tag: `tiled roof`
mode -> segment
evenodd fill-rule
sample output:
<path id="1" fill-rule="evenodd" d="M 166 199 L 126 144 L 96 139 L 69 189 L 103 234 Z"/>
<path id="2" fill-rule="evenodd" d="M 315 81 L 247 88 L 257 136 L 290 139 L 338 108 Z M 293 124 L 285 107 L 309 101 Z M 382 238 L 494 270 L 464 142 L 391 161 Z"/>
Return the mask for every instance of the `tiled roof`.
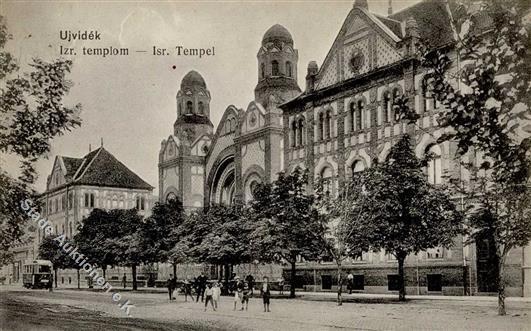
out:
<path id="1" fill-rule="evenodd" d="M 452 27 L 452 23 L 445 2 L 437 0 L 425 0 L 423 1 L 389 16 L 388 19 L 402 22 L 411 17 L 415 19 L 419 27 L 420 37 L 432 47 L 437 47 L 449 44 L 454 41 L 454 35 Z M 388 20 L 382 20 L 383 23 L 389 26 Z"/>
<path id="2" fill-rule="evenodd" d="M 403 37 L 402 32 L 401 24 L 399 21 L 378 15 L 375 14 L 373 15 L 377 18 L 385 25 L 397 36 L 401 38 Z"/>
<path id="3" fill-rule="evenodd" d="M 84 159 L 80 158 L 75 158 L 62 156 L 61 158 L 66 169 L 66 174 L 64 175 L 68 178 L 72 178 L 76 172 L 77 170 L 81 165 Z"/>
<path id="4" fill-rule="evenodd" d="M 102 186 L 138 189 L 153 189 L 153 187 L 147 183 L 117 159 L 110 153 L 102 147 L 87 154 L 84 158 L 84 163 L 78 171 L 74 180 L 75 184 Z"/>
<path id="5" fill-rule="evenodd" d="M 92 160 L 96 155 L 99 149 L 97 149 L 95 150 L 90 152 L 82 159 L 83 161 L 80 167 L 77 171 L 76 176 L 76 178 L 80 178 L 78 177 L 81 176 L 88 166 Z"/>

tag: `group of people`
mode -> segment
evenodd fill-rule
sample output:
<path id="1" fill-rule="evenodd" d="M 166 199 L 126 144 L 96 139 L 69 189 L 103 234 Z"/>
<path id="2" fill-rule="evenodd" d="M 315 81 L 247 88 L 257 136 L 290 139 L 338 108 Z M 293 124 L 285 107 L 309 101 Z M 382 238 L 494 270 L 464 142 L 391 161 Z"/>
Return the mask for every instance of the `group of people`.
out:
<path id="1" fill-rule="evenodd" d="M 233 310 L 236 310 L 238 302 L 240 302 L 241 306 L 240 310 L 247 310 L 250 297 L 252 297 L 254 288 L 254 278 L 250 277 L 246 277 L 246 280 L 241 280 L 237 275 L 234 279 L 235 283 L 234 300 L 234 306 Z M 260 287 L 260 296 L 262 297 L 264 309 L 264 312 L 270 312 L 269 305 L 270 307 L 271 287 L 268 277 L 264 275 L 263 281 Z"/>
<path id="2" fill-rule="evenodd" d="M 220 298 L 223 285 L 221 281 L 208 282 L 208 278 L 202 272 L 192 283 L 188 277 L 184 280 L 182 286 L 182 290 L 186 303 L 189 297 L 193 300 L 191 291 L 193 286 L 195 290 L 196 294 L 195 302 L 199 302 L 199 298 L 204 304 L 204 309 L 206 312 L 209 302 L 215 312 L 218 308 L 218 303 Z M 241 310 L 247 310 L 249 301 L 253 294 L 254 290 L 254 278 L 250 274 L 243 280 L 236 276 L 234 276 L 229 289 L 234 293 L 234 306 L 233 310 L 236 310 L 238 303 L 241 303 Z M 263 298 L 264 312 L 270 312 L 269 305 L 270 305 L 271 287 L 268 277 L 263 277 L 263 281 L 260 287 L 260 296 Z M 177 287 L 177 280 L 171 273 L 167 283 L 168 293 L 170 301 L 175 300 L 173 293 Z"/>

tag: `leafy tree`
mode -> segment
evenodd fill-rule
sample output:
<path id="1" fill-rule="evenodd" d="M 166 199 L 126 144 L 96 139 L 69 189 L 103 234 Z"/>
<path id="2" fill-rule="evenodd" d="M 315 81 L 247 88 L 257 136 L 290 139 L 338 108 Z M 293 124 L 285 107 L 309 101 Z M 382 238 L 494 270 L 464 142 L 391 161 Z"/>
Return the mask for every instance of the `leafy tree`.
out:
<path id="1" fill-rule="evenodd" d="M 505 281 L 503 264 L 506 256 L 512 248 L 527 245 L 531 237 L 528 199 L 531 140 L 529 127 L 531 99 L 531 73 L 529 25 L 524 24 L 524 16 L 529 13 L 530 1 L 506 0 L 492 0 L 479 6 L 470 2 L 464 2 L 457 7 L 455 21 L 458 38 L 455 48 L 461 68 L 446 50 L 434 50 L 427 46 L 422 47 L 421 61 L 427 71 L 428 86 L 434 97 L 445 106 L 439 113 L 439 123 L 447 132 L 440 140 L 450 140 L 458 142 L 458 156 L 476 153 L 483 155 L 484 162 L 479 167 L 486 172 L 489 185 L 480 184 L 481 194 L 474 197 L 475 208 L 468 214 L 472 233 L 472 240 L 482 240 L 484 235 L 492 236 L 496 249 L 496 257 L 499 262 L 498 291 L 498 313 L 505 316 Z M 414 121 L 417 117 L 412 109 L 405 107 L 397 107 L 403 116 Z"/>
<path id="2" fill-rule="evenodd" d="M 87 218 L 78 226 L 78 230 L 74 238 L 75 243 L 83 254 L 88 258 L 88 262 L 101 268 L 105 278 L 107 266 L 113 266 L 118 265 L 118 258 L 116 252 L 107 248 L 107 238 L 113 235 L 119 225 L 118 218 L 120 213 L 114 210 L 109 211 L 101 209 L 93 209 Z"/>
<path id="3" fill-rule="evenodd" d="M 370 243 L 370 247 L 374 250 L 379 250 L 383 249 L 396 257 L 398 263 L 399 285 L 399 301 L 405 301 L 404 262 L 406 257 L 410 254 L 416 254 L 421 251 L 439 246 L 448 247 L 453 244 L 453 240 L 460 232 L 462 228 L 462 218 L 446 189 L 429 184 L 422 170 L 423 164 L 415 155 L 410 143 L 409 135 L 404 135 L 391 149 L 388 159 L 385 163 L 378 164 L 366 170 L 354 179 L 349 189 L 351 201 L 349 214 L 360 216 L 347 218 L 348 228 L 354 229 L 351 235 L 346 238 L 347 244 L 354 250 L 359 249 L 359 243 Z"/>
<path id="4" fill-rule="evenodd" d="M 164 262 L 171 261 L 174 275 L 176 274 L 176 264 L 181 261 L 178 257 L 172 254 L 172 250 L 179 241 L 180 237 L 179 228 L 183 223 L 185 219 L 184 209 L 181 201 L 177 199 L 172 199 L 165 203 L 156 203 L 153 208 L 151 216 L 145 219 L 140 228 L 141 232 L 139 236 L 140 242 L 143 252 L 144 263 Z"/>
<path id="5" fill-rule="evenodd" d="M 255 190 L 254 199 L 251 203 L 251 209 L 255 216 L 255 227 L 251 235 L 251 239 L 256 249 L 258 260 L 265 262 L 284 260 L 291 264 L 290 289 L 290 297 L 295 297 L 296 262 L 298 256 L 308 259 L 315 259 L 321 255 L 323 250 L 321 238 L 318 234 L 324 233 L 326 229 L 315 215 L 314 205 L 314 197 L 306 192 L 306 187 L 308 180 L 308 173 L 296 168 L 289 176 L 281 172 L 273 183 L 261 184 Z"/>
<path id="6" fill-rule="evenodd" d="M 224 266 L 225 270 L 225 281 L 228 282 L 229 274 L 228 270 L 230 266 L 251 262 L 252 250 L 250 235 L 253 229 L 250 225 L 250 218 L 245 216 L 245 209 L 240 205 L 233 205 L 229 206 L 221 205 L 214 205 L 205 210 L 201 213 L 202 221 L 208 228 L 202 233 L 198 233 L 198 237 L 202 238 L 201 242 L 197 247 L 196 253 L 199 260 L 213 264 Z"/>
<path id="7" fill-rule="evenodd" d="M 38 249 L 38 255 L 40 259 L 48 260 L 52 263 L 54 272 L 54 276 L 55 286 L 57 289 L 57 273 L 58 269 L 64 269 L 69 267 L 72 265 L 71 260 L 68 256 L 68 254 L 64 252 L 58 242 L 54 240 L 56 238 L 53 236 L 45 236 L 41 242 Z"/>
<path id="8" fill-rule="evenodd" d="M 344 260 L 349 257 L 354 258 L 360 257 L 364 251 L 368 251 L 370 247 L 370 242 L 359 240 L 364 238 L 358 238 L 358 240 L 347 245 L 347 241 L 356 229 L 348 226 L 352 219 L 360 218 L 360 214 L 352 214 L 356 211 L 351 208 L 352 195 L 357 192 L 350 192 L 350 188 L 351 184 L 349 183 L 342 189 L 337 197 L 332 196 L 329 192 L 325 191 L 325 186 L 322 179 L 317 184 L 315 197 L 316 197 L 315 205 L 316 215 L 326 231 L 318 234 L 322 243 L 324 250 L 324 254 L 330 257 L 335 261 L 337 268 L 337 280 L 338 284 L 337 297 L 337 304 L 342 306 L 342 292 L 344 281 L 342 268 Z M 354 176 L 354 181 L 358 178 Z"/>
<path id="9" fill-rule="evenodd" d="M 60 59 L 48 62 L 35 58 L 29 65 L 32 71 L 28 73 L 20 72 L 19 65 L 12 55 L 5 50 L 5 45 L 13 37 L 8 33 L 4 18 L 0 16 L 0 92 L 0 148 L 1 158 L 17 159 L 20 163 L 20 174 L 15 178 L 0 167 L 0 225 L 0 249 L 6 251 L 11 247 L 12 243 L 19 242 L 24 232 L 25 220 L 26 216 L 20 208 L 15 208 L 25 199 L 35 197 L 35 192 L 30 188 L 36 178 L 34 163 L 39 157 L 46 156 L 50 149 L 50 142 L 54 137 L 61 135 L 75 127 L 80 125 L 81 121 L 79 115 L 81 108 L 79 104 L 71 107 L 63 104 L 63 99 L 68 93 L 73 83 L 65 78 L 72 68 L 72 61 Z"/>
<path id="10" fill-rule="evenodd" d="M 112 210 L 111 213 L 116 216 L 117 224 L 116 228 L 111 232 L 106 234 L 103 247 L 116 255 L 116 261 L 120 264 L 126 266 L 131 267 L 132 271 L 133 285 L 132 283 L 133 290 L 137 290 L 137 267 L 146 260 L 146 254 L 150 254 L 150 252 L 146 253 L 143 249 L 142 227 L 143 220 L 136 209 L 128 210 Z"/>

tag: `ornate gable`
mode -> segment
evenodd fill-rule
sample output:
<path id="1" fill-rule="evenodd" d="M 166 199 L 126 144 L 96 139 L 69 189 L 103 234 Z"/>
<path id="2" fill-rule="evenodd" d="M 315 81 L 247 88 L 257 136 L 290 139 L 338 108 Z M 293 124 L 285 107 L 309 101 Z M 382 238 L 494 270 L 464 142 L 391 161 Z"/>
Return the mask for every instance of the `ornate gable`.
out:
<path id="1" fill-rule="evenodd" d="M 65 178 L 66 170 L 61 158 L 63 158 L 61 156 L 57 156 L 55 159 L 51 174 L 48 178 L 48 187 L 47 189 L 49 190 L 62 185 L 65 184 L 66 180 Z"/>
<path id="2" fill-rule="evenodd" d="M 238 124 L 238 110 L 235 106 L 231 105 L 226 108 L 226 109 L 218 126 L 216 132 L 216 136 L 222 136 L 232 134 L 236 132 Z"/>
<path id="3" fill-rule="evenodd" d="M 241 125 L 241 134 L 245 134 L 245 133 L 254 131 L 264 126 L 265 124 L 265 110 L 260 103 L 253 101 L 248 106 L 243 117 Z"/>
<path id="4" fill-rule="evenodd" d="M 379 67 L 398 61 L 401 57 L 400 50 L 396 44 L 401 39 L 372 14 L 361 8 L 354 8 L 347 17 L 341 29 L 323 63 L 317 77 L 316 88 L 321 89 L 351 78 L 364 74 Z"/>
<path id="5" fill-rule="evenodd" d="M 166 161 L 177 158 L 179 154 L 179 145 L 177 139 L 173 136 L 169 136 L 167 140 L 163 143 L 162 150 L 162 161 Z"/>

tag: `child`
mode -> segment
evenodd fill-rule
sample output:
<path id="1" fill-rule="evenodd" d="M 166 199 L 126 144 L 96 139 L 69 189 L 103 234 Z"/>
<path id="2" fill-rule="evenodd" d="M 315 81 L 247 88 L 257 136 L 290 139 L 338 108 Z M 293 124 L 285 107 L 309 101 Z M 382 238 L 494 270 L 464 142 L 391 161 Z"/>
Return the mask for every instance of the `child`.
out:
<path id="1" fill-rule="evenodd" d="M 245 309 L 247 312 L 248 308 L 249 298 L 251 293 L 250 292 L 249 282 L 244 282 L 242 294 L 242 305 L 241 310 L 243 311 L 245 305 Z"/>
<path id="2" fill-rule="evenodd" d="M 189 296 L 190 296 L 192 300 L 192 302 L 194 301 L 193 297 L 191 293 L 191 284 L 189 278 L 189 276 L 187 276 L 183 283 L 183 289 L 185 298 L 185 302 L 187 302 L 188 295 Z"/>
<path id="3" fill-rule="evenodd" d="M 206 313 L 208 303 L 210 302 L 214 311 L 216 311 L 216 308 L 214 307 L 213 298 L 213 290 L 212 285 L 210 282 L 207 286 L 207 287 L 205 290 L 205 306 L 204 310 Z"/>
<path id="4" fill-rule="evenodd" d="M 236 283 L 235 287 L 234 296 L 234 309 L 232 310 L 236 310 L 237 303 L 243 298 L 242 294 L 243 288 L 243 284 L 237 275 L 234 279 L 235 283 Z"/>
<path id="5" fill-rule="evenodd" d="M 263 279 L 263 283 L 261 289 L 261 296 L 262 294 L 264 308 L 264 312 L 270 312 L 269 308 L 270 302 L 270 295 L 271 297 L 270 290 L 270 286 L 268 282 L 268 277 L 264 276 Z"/>
<path id="6" fill-rule="evenodd" d="M 218 307 L 218 302 L 220 297 L 221 291 L 220 283 L 219 282 L 215 282 L 213 288 L 213 298 L 214 308 L 217 309 Z"/>

